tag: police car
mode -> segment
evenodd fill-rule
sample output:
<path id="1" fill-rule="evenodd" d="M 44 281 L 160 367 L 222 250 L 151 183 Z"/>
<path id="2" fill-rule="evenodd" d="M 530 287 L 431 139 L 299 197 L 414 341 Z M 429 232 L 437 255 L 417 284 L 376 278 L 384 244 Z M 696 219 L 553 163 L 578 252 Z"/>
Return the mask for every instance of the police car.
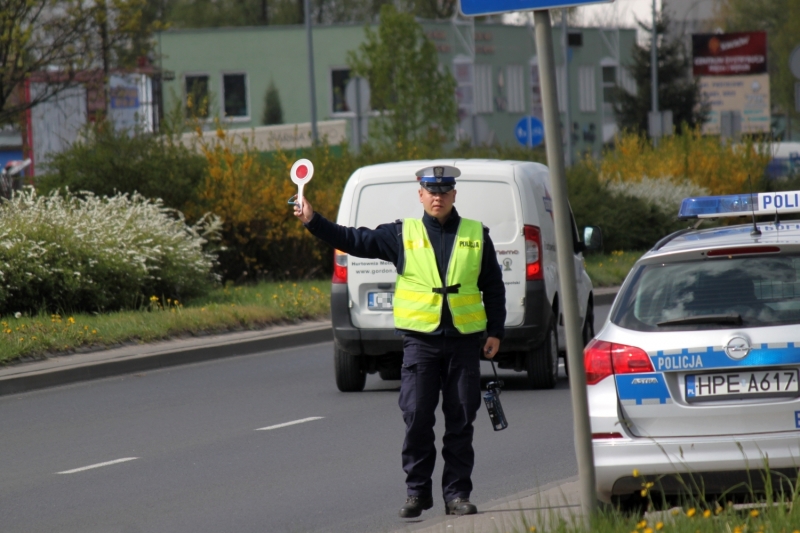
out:
<path id="1" fill-rule="evenodd" d="M 764 489 L 762 474 L 768 461 L 773 485 L 796 479 L 800 462 L 800 221 L 781 220 L 782 215 L 800 212 L 800 191 L 693 198 L 683 200 L 678 217 L 697 220 L 696 226 L 666 236 L 638 261 L 623 284 L 604 327 L 587 346 L 584 353 L 599 500 L 625 506 L 642 504 L 642 488 L 652 491 L 653 502 L 670 501 L 689 491 L 730 496 Z M 698 229 L 704 218 L 751 215 L 753 223 Z M 767 214 L 772 220 L 756 224 L 757 218 Z"/>

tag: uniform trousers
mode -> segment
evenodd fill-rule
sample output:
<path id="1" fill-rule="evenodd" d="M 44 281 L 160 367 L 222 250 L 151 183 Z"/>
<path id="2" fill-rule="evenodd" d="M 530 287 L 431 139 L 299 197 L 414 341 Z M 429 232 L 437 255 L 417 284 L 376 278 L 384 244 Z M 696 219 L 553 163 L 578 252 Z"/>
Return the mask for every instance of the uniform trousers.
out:
<path id="1" fill-rule="evenodd" d="M 474 463 L 473 438 L 473 423 L 481 403 L 480 380 L 480 361 L 481 335 L 476 334 L 461 336 L 429 335 L 405 335 L 404 340 L 404 352 L 399 403 L 406 426 L 406 435 L 402 451 L 403 468 L 405 472 L 408 496 L 432 497 L 432 478 L 436 457 L 434 426 L 436 409 L 441 391 L 445 428 L 442 450 L 444 465 L 442 484 L 443 495 L 446 502 L 458 498 L 468 498 L 472 490 L 471 475 Z"/>

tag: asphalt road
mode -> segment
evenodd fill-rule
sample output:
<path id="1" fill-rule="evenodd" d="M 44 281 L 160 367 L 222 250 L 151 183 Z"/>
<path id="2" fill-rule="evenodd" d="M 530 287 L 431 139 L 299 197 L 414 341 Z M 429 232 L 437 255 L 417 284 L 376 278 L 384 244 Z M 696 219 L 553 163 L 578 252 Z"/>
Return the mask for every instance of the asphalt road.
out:
<path id="1" fill-rule="evenodd" d="M 398 383 L 370 375 L 365 392 L 347 395 L 337 391 L 333 377 L 331 342 L 84 383 L 0 398 L 0 529 L 4 532 L 116 533 L 223 532 L 377 532 L 398 530 L 407 524 L 396 516 L 406 496 L 400 458 L 404 428 L 397 402 Z M 564 375 L 553 391 L 525 391 L 522 374 L 502 371 L 506 385 L 502 398 L 510 428 L 494 433 L 484 408 L 477 416 L 475 438 L 476 460 L 472 501 L 479 504 L 576 475 L 568 383 Z M 421 518 L 443 514 L 440 489 L 441 459 L 434 474 L 436 505 Z M 598 330 L 609 307 L 596 309 Z M 488 382 L 492 368 L 484 362 L 483 381 Z M 436 431 L 440 443 L 443 428 L 440 415 Z"/>

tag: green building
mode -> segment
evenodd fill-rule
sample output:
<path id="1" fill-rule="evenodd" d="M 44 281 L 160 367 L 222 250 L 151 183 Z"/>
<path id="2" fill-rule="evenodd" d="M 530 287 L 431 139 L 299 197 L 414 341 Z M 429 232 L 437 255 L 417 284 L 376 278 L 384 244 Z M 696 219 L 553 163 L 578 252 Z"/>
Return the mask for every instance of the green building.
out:
<path id="1" fill-rule="evenodd" d="M 271 82 L 278 89 L 285 123 L 302 123 L 311 121 L 306 32 L 302 26 L 267 26 L 259 27 L 218 28 L 166 31 L 159 35 L 162 68 L 175 76 L 164 82 L 165 106 L 186 105 L 187 94 L 210 95 L 210 116 L 220 116 L 233 128 L 253 128 L 261 126 L 267 88 Z M 458 83 L 457 97 L 461 119 L 458 136 L 474 138 L 481 143 L 516 143 L 515 127 L 521 118 L 530 114 L 541 117 L 541 109 L 535 41 L 532 27 L 485 23 L 445 21 L 423 21 L 425 33 L 436 45 L 441 64 L 451 70 Z M 616 131 L 611 99 L 616 85 L 635 92 L 635 84 L 623 66 L 629 64 L 636 37 L 635 29 L 597 28 L 568 29 L 570 128 L 574 153 L 598 152 L 603 142 L 611 139 Z M 344 90 L 350 75 L 346 62 L 347 53 L 357 48 L 364 38 L 364 27 L 360 25 L 314 26 L 313 35 L 317 117 L 320 121 L 354 117 L 344 99 Z M 560 112 L 565 116 L 564 55 L 560 27 L 554 27 L 554 37 Z"/>

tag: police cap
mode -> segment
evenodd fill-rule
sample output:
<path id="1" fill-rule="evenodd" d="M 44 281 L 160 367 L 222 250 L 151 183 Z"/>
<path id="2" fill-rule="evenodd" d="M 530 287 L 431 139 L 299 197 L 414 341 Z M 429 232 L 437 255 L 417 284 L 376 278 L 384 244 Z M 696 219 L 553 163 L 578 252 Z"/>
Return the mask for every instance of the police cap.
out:
<path id="1" fill-rule="evenodd" d="M 445 193 L 454 189 L 455 185 L 455 178 L 460 176 L 461 173 L 459 169 L 453 166 L 440 165 L 423 168 L 415 173 L 419 181 L 421 186 L 430 192 L 435 193 Z"/>

